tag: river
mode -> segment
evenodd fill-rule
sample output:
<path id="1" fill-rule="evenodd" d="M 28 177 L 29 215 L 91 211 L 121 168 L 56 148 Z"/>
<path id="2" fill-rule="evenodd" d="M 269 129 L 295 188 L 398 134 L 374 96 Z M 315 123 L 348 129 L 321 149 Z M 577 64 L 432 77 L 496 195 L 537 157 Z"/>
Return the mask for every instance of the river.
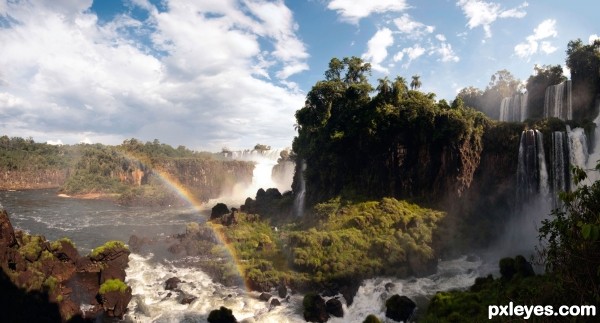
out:
<path id="1" fill-rule="evenodd" d="M 210 311 L 225 306 L 231 309 L 239 322 L 304 322 L 302 315 L 302 295 L 294 294 L 280 306 L 271 308 L 267 302 L 259 301 L 257 292 L 247 292 L 241 287 L 227 287 L 213 280 L 199 269 L 189 265 L 192 261 L 172 255 L 163 248 L 146 249 L 141 254 L 131 253 L 126 283 L 132 287 L 133 297 L 123 322 L 205 322 Z M 40 234 L 52 241 L 66 236 L 74 242 L 81 254 L 86 254 L 93 248 L 111 240 L 121 240 L 127 242 L 132 234 L 156 240 L 164 240 L 171 235 L 185 233 L 186 223 L 206 221 L 208 210 L 198 211 L 192 208 L 168 208 L 164 209 L 120 206 L 109 201 L 97 200 L 87 200 L 59 197 L 54 190 L 32 190 L 28 191 L 0 191 L 0 205 L 8 211 L 13 227 L 35 234 Z M 333 318 L 328 322 L 362 322 L 368 314 L 375 314 L 385 322 L 385 299 L 394 294 L 406 295 L 416 301 L 421 308 L 436 291 L 469 287 L 477 277 L 489 273 L 491 267 L 478 258 L 464 256 L 457 259 L 439 262 L 437 273 L 428 277 L 403 279 L 380 277 L 364 281 L 350 307 L 344 304 L 345 318 Z M 183 293 L 197 297 L 192 303 L 183 305 L 163 287 L 165 282 L 170 277 L 178 277 L 183 281 L 179 286 Z"/>

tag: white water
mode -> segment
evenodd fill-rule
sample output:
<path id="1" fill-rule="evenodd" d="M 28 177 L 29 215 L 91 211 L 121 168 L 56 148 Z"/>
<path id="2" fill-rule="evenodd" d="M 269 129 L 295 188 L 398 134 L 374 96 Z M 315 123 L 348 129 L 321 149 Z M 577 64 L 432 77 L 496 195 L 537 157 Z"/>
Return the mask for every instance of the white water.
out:
<path id="1" fill-rule="evenodd" d="M 209 312 L 222 306 L 232 309 L 234 315 L 239 322 L 247 322 L 268 323 L 305 322 L 302 315 L 302 303 L 303 295 L 297 294 L 293 295 L 287 300 L 279 299 L 283 305 L 271 308 L 268 302 L 259 301 L 257 292 L 248 293 L 238 288 L 226 287 L 213 281 L 204 273 L 195 269 L 178 267 L 170 264 L 155 263 L 148 257 L 132 254 L 130 258 L 126 282 L 132 287 L 133 295 L 125 320 L 144 323 L 155 322 L 205 322 Z M 394 294 L 405 295 L 412 299 L 422 306 L 438 291 L 467 288 L 473 284 L 476 277 L 484 276 L 496 270 L 478 258 L 468 260 L 466 256 L 453 260 L 439 262 L 437 273 L 427 277 L 403 279 L 384 277 L 365 280 L 356 294 L 353 303 L 349 308 L 341 295 L 337 295 L 342 302 L 345 314 L 343 318 L 332 317 L 329 322 L 337 323 L 350 322 L 360 323 L 370 314 L 374 314 L 385 322 L 393 322 L 385 319 L 385 301 Z M 164 282 L 170 277 L 177 277 L 183 281 L 178 286 L 180 292 L 164 290 Z M 192 303 L 184 305 L 179 303 L 178 296 L 181 294 L 197 297 Z M 385 288 L 389 282 L 395 286 Z"/>
<path id="2" fill-rule="evenodd" d="M 510 97 L 506 97 L 501 101 L 500 112 L 500 121 L 510 122 L 514 122 L 519 121 L 521 122 L 525 120 L 527 116 L 527 100 L 528 96 L 527 93 L 519 93 Z"/>
<path id="3" fill-rule="evenodd" d="M 305 197 L 306 185 L 304 176 L 304 172 L 306 169 L 306 163 L 303 159 L 301 162 L 301 168 L 302 174 L 299 175 L 299 192 L 296 194 L 294 202 L 294 214 L 297 216 L 303 216 L 305 209 Z"/>
<path id="4" fill-rule="evenodd" d="M 600 159 L 600 102 L 598 102 L 597 109 L 599 111 L 596 117 L 593 122 L 594 122 L 596 126 L 594 134 L 594 146 L 588 158 L 586 168 L 591 170 L 595 168 L 597 163 Z M 595 171 L 588 171 L 587 173 L 590 184 L 595 181 L 600 180 L 600 176 L 599 172 Z"/>
<path id="5" fill-rule="evenodd" d="M 536 140 L 538 152 L 539 174 L 539 180 L 540 194 L 543 196 L 548 196 L 549 192 L 548 175 L 545 157 L 543 142 L 543 137 L 542 133 L 535 129 L 536 136 Z"/>
<path id="6" fill-rule="evenodd" d="M 564 120 L 572 120 L 572 108 L 571 85 L 571 81 L 568 80 L 559 84 L 547 87 L 545 95 L 544 112 L 544 117 L 546 118 L 555 117 Z"/>
<path id="7" fill-rule="evenodd" d="M 294 167 L 285 167 L 285 172 L 291 172 L 282 176 L 278 176 L 274 177 L 272 173 L 282 150 L 278 149 L 264 150 L 266 151 L 248 150 L 230 152 L 226 153 L 226 157 L 236 160 L 248 161 L 253 162 L 255 166 L 253 171 L 252 182 L 248 184 L 240 183 L 236 184 L 232 190 L 223 196 L 210 200 L 207 205 L 211 206 L 220 202 L 228 205 L 237 206 L 241 205 L 249 197 L 254 199 L 258 190 L 262 187 L 265 191 L 269 188 L 276 188 L 282 193 L 291 189 Z"/>

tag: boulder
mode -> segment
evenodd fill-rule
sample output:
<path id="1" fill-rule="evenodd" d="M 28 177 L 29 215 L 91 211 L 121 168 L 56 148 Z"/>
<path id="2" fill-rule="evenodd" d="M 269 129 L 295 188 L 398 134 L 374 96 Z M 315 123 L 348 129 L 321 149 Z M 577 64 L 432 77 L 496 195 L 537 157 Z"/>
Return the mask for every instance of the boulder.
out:
<path id="1" fill-rule="evenodd" d="M 264 292 L 260 294 L 259 299 L 262 301 L 266 301 L 264 302 L 270 301 L 268 300 L 272 298 L 272 295 L 268 293 L 264 293 Z"/>
<path id="2" fill-rule="evenodd" d="M 132 291 L 129 286 L 125 291 L 109 291 L 103 294 L 99 294 L 100 302 L 107 316 L 122 319 L 126 311 L 128 305 L 132 298 Z"/>
<path id="3" fill-rule="evenodd" d="M 168 290 L 172 290 L 176 289 L 181 281 L 180 279 L 176 277 L 174 277 L 167 279 L 165 282 L 165 289 Z"/>
<path id="4" fill-rule="evenodd" d="M 219 218 L 224 215 L 229 213 L 229 209 L 226 204 L 222 203 L 218 203 L 212 208 L 210 217 L 211 221 L 213 219 Z"/>
<path id="5" fill-rule="evenodd" d="M 281 305 L 281 302 L 276 298 L 272 298 L 271 302 L 270 303 L 270 308 L 276 307 Z"/>
<path id="6" fill-rule="evenodd" d="M 237 323 L 237 320 L 233 314 L 231 310 L 225 307 L 221 306 L 219 310 L 215 310 L 211 311 L 208 317 L 207 321 L 210 323 Z"/>
<path id="7" fill-rule="evenodd" d="M 340 300 L 336 298 L 331 298 L 333 299 L 329 299 L 326 303 L 326 312 L 336 317 L 343 317 L 344 315 L 343 308 L 342 304 Z"/>
<path id="8" fill-rule="evenodd" d="M 7 213 L 3 208 L 0 212 L 0 248 L 10 248 L 16 244 L 15 234 L 14 230 Z"/>
<path id="9" fill-rule="evenodd" d="M 287 288 L 284 283 L 280 283 L 280 284 L 277 289 L 278 295 L 281 298 L 286 298 L 286 297 L 288 294 Z"/>
<path id="10" fill-rule="evenodd" d="M 397 294 L 395 294 L 386 301 L 386 317 L 390 318 L 396 321 L 407 322 L 412 316 L 416 307 L 416 303 L 407 297 L 405 296 L 400 296 Z"/>
<path id="11" fill-rule="evenodd" d="M 193 301 L 197 299 L 197 297 L 192 295 L 183 295 L 183 296 L 180 301 L 180 304 L 184 305 L 188 304 L 191 304 Z"/>
<path id="12" fill-rule="evenodd" d="M 309 293 L 304 296 L 303 303 L 304 310 L 303 313 L 304 319 L 308 322 L 316 322 L 321 323 L 326 322 L 329 318 L 329 314 L 327 313 L 326 306 L 324 299 L 320 295 L 313 293 Z"/>

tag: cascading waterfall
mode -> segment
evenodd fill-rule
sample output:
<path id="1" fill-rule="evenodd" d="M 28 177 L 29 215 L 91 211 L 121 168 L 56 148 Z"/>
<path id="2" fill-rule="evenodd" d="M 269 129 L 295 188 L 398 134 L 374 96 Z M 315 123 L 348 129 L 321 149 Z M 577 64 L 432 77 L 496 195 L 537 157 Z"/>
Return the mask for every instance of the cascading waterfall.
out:
<path id="1" fill-rule="evenodd" d="M 597 163 L 600 158 L 600 99 L 597 103 L 597 108 L 598 114 L 594 120 L 596 126 L 594 134 L 594 145 L 592 150 L 591 148 L 591 153 L 588 158 L 587 165 L 587 169 L 594 169 Z M 593 171 L 588 171 L 588 178 L 593 182 L 600 179 L 600 173 Z"/>
<path id="2" fill-rule="evenodd" d="M 540 131 L 534 130 L 527 130 L 522 132 L 519 149 L 519 156 L 517 174 L 517 199 L 520 205 L 529 200 L 534 196 L 538 195 L 547 196 L 549 191 L 548 182 L 548 177 L 543 146 L 543 137 Z"/>
<path id="3" fill-rule="evenodd" d="M 299 190 L 296 194 L 294 202 L 294 214 L 297 216 L 304 216 L 305 200 L 305 195 L 306 185 L 304 175 L 306 168 L 306 163 L 303 159 L 301 162 L 301 174 L 299 174 Z"/>
<path id="4" fill-rule="evenodd" d="M 552 193 L 553 208 L 559 207 L 558 193 L 562 191 L 569 191 L 569 160 L 567 156 L 569 156 L 565 133 L 561 131 L 556 131 L 552 133 L 552 149 L 551 160 L 552 168 L 551 166 L 552 174 Z"/>
<path id="5" fill-rule="evenodd" d="M 572 131 L 568 125 L 566 127 L 568 136 L 569 150 L 569 158 L 571 165 L 577 166 L 585 168 L 588 162 L 588 156 L 587 139 L 583 128 L 575 128 Z"/>
<path id="6" fill-rule="evenodd" d="M 525 120 L 527 116 L 527 93 L 520 93 L 510 97 L 506 97 L 501 101 L 500 112 L 500 121 L 511 122 L 521 122 Z"/>
<path id="7" fill-rule="evenodd" d="M 547 87 L 545 95 L 544 112 L 544 117 L 546 118 L 555 117 L 564 120 L 572 120 L 572 109 L 571 86 L 571 81 L 568 80 L 559 84 Z"/>
<path id="8" fill-rule="evenodd" d="M 291 189 L 293 175 L 279 176 L 273 176 L 273 169 L 279 159 L 282 149 L 277 149 L 255 150 L 230 151 L 223 152 L 224 157 L 236 160 L 250 161 L 255 163 L 251 185 L 237 183 L 232 192 L 228 192 L 223 196 L 208 202 L 211 205 L 217 202 L 223 202 L 227 204 L 242 204 L 247 197 L 254 198 L 259 189 L 277 188 L 282 193 Z M 287 167 L 286 171 L 293 172 L 293 167 Z"/>

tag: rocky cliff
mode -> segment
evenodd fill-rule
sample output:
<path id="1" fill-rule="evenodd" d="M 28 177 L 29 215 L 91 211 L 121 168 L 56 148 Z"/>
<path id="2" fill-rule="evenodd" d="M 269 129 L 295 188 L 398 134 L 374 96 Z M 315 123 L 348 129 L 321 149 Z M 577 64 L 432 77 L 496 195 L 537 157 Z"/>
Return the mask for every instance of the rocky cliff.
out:
<path id="1" fill-rule="evenodd" d="M 53 169 L 31 170 L 9 170 L 5 169 L 0 171 L 0 190 L 9 190 L 38 189 L 57 188 L 61 186 L 65 181 L 68 173 L 66 169 Z"/>
<path id="2" fill-rule="evenodd" d="M 93 250 L 89 256 L 81 257 L 72 243 L 67 239 L 49 242 L 43 236 L 31 235 L 13 229 L 6 211 L 0 209 L 0 282 L 2 289 L 0 300 L 0 307 L 4 309 L 1 317 L 8 322 L 48 322 L 67 321 L 75 318 L 91 320 L 104 317 L 113 317 L 122 318 L 131 299 L 131 289 L 124 283 L 129 251 L 122 242 L 110 242 Z"/>

